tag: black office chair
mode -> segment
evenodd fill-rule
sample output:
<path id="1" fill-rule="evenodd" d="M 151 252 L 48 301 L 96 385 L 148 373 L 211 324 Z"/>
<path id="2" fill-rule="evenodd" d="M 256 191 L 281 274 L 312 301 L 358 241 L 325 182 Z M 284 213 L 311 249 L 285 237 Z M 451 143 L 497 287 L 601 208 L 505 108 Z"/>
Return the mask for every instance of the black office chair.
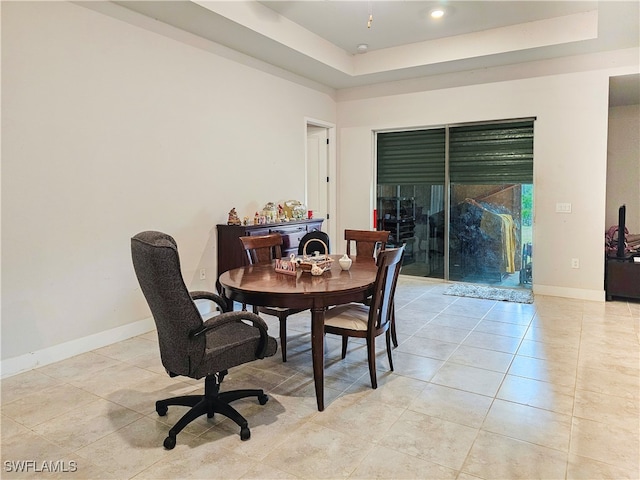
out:
<path id="1" fill-rule="evenodd" d="M 321 254 L 330 253 L 330 246 L 328 233 L 318 230 L 314 230 L 305 234 L 300 241 L 298 248 L 298 255 L 302 256 L 306 254 L 312 256 L 314 252 L 318 252 Z M 326 246 L 326 252 L 325 249 L 325 244 Z"/>
<path id="2" fill-rule="evenodd" d="M 171 449 L 175 447 L 177 434 L 192 421 L 205 414 L 210 418 L 219 413 L 231 419 L 241 427 L 240 436 L 243 441 L 251 438 L 247 420 L 228 403 L 254 395 L 262 406 L 269 400 L 263 390 L 239 390 L 220 393 L 220 385 L 229 368 L 274 355 L 277 349 L 276 340 L 267 334 L 267 325 L 258 315 L 244 311 L 229 312 L 226 301 L 216 294 L 207 292 L 189 292 L 182 278 L 176 242 L 171 236 L 160 232 L 148 231 L 135 235 L 131 240 L 132 261 L 139 283 L 150 308 L 157 328 L 162 363 L 170 377 L 181 375 L 196 379 L 205 378 L 205 394 L 183 396 L 156 401 L 156 411 L 161 416 L 166 415 L 170 404 L 192 407 L 169 431 L 168 436 L 164 441 L 164 448 Z M 214 302 L 221 313 L 204 322 L 193 300 L 208 300 Z"/>

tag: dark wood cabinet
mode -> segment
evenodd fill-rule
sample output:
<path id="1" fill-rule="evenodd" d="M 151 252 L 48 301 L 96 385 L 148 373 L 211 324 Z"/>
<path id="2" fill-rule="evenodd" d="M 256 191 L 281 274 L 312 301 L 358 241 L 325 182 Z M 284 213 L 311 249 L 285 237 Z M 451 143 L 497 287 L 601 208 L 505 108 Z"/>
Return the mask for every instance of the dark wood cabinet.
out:
<path id="1" fill-rule="evenodd" d="M 217 224 L 217 279 L 224 272 L 245 265 L 246 255 L 239 240 L 240 236 L 255 236 L 273 233 L 280 233 L 283 237 L 283 243 L 282 252 L 285 257 L 292 253 L 297 253 L 299 242 L 308 231 L 321 230 L 323 219 L 312 219 L 260 225 L 235 225 Z"/>
<path id="2" fill-rule="evenodd" d="M 609 301 L 614 297 L 622 297 L 640 299 L 640 263 L 633 261 L 633 258 L 608 258 L 606 261 L 605 284 L 606 297 Z"/>

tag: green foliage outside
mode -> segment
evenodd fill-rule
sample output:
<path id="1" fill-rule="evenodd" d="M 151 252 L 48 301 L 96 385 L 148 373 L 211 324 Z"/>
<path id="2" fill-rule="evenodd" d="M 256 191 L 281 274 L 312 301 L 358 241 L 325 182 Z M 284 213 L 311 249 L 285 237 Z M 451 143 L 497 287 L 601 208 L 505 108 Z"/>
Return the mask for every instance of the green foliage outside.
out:
<path id="1" fill-rule="evenodd" d="M 533 216 L 533 184 L 523 184 L 522 187 L 522 226 L 532 226 Z"/>

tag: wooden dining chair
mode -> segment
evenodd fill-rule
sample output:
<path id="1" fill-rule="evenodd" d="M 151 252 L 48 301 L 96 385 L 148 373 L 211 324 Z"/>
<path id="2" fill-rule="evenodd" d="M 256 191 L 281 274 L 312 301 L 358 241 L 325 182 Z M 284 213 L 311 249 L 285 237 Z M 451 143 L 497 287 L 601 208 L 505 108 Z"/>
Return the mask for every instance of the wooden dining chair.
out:
<path id="1" fill-rule="evenodd" d="M 380 252 L 377 258 L 377 273 L 370 305 L 358 303 L 352 303 L 331 308 L 325 313 L 324 332 L 342 336 L 342 360 L 346 357 L 348 337 L 366 338 L 368 364 L 372 388 L 377 389 L 377 383 L 375 361 L 375 339 L 384 333 L 386 338 L 387 353 L 391 372 L 393 369 L 393 364 L 391 348 L 391 333 L 393 302 L 397 281 L 401 266 L 404 249 L 404 245 L 399 248 L 390 249 Z"/>
<path id="2" fill-rule="evenodd" d="M 281 258 L 281 254 L 283 241 L 282 236 L 278 233 L 259 236 L 248 236 L 238 237 L 247 255 L 247 260 L 248 264 L 266 264 L 270 263 L 277 258 Z M 295 309 L 276 307 L 254 306 L 253 309 L 254 313 L 261 313 L 279 318 L 280 340 L 283 363 L 287 361 L 286 343 L 287 339 L 286 324 L 286 319 L 290 315 L 303 311 L 303 309 Z"/>
<path id="3" fill-rule="evenodd" d="M 283 241 L 281 234 L 277 233 L 255 236 L 246 236 L 238 237 L 247 255 L 247 260 L 248 264 L 258 264 L 269 263 L 277 258 L 281 258 Z"/>
<path id="4" fill-rule="evenodd" d="M 387 231 L 349 230 L 351 229 L 345 229 L 345 239 L 347 243 L 346 251 L 347 255 L 351 255 L 351 243 L 355 241 L 356 255 L 361 256 L 374 258 L 379 252 L 385 250 L 391 232 Z M 391 334 L 394 347 L 398 346 L 395 321 L 395 310 L 393 310 L 392 315 Z M 365 304 L 369 303 L 370 299 L 366 300 Z"/>
<path id="5" fill-rule="evenodd" d="M 352 242 L 355 242 L 355 254 L 361 258 L 366 257 L 374 258 L 374 254 L 385 249 L 390 235 L 390 231 L 379 231 L 355 230 L 345 229 L 344 237 L 347 242 L 346 250 L 347 256 L 352 254 L 351 248 Z"/>

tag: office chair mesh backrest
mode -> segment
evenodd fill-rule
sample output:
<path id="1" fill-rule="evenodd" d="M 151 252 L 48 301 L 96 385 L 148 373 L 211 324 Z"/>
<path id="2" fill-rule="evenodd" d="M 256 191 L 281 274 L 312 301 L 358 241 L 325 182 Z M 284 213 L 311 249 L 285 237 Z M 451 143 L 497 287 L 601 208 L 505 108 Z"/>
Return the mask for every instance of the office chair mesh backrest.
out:
<path id="1" fill-rule="evenodd" d="M 170 236 L 160 232 L 143 232 L 133 237 L 131 243 L 133 265 L 144 295 L 150 308 L 157 327 L 162 364 L 170 374 L 200 378 L 202 374 L 195 376 L 197 367 L 202 363 L 206 344 L 204 336 L 190 339 L 187 332 L 193 331 L 202 326 L 202 319 L 181 275 L 179 257 L 175 240 Z"/>

